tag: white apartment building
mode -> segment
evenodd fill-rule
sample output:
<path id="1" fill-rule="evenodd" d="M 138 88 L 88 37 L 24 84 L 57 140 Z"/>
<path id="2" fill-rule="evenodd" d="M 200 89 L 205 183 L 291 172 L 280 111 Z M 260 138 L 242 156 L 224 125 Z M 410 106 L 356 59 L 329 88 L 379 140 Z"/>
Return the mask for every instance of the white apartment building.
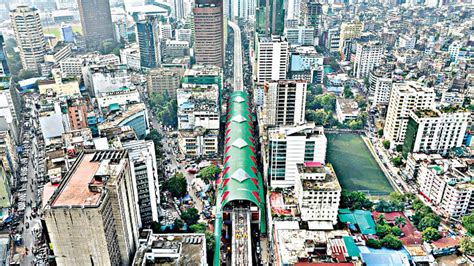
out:
<path id="1" fill-rule="evenodd" d="M 158 222 L 158 206 L 160 203 L 160 192 L 159 188 L 157 167 L 154 144 L 152 140 L 133 140 L 121 144 L 122 146 L 129 153 L 132 178 L 135 190 L 136 200 L 138 203 L 140 219 L 140 227 L 150 226 L 154 222 Z"/>
<path id="2" fill-rule="evenodd" d="M 410 111 L 415 109 L 420 110 L 427 109 L 431 109 L 435 99 L 435 94 L 432 88 L 425 87 L 419 83 L 411 81 L 401 83 L 394 83 L 392 86 L 392 90 L 389 103 L 384 130 L 384 138 L 390 141 L 392 148 L 403 143 L 405 139 L 406 130 L 410 115 Z"/>
<path id="3" fill-rule="evenodd" d="M 332 226 L 336 224 L 341 193 L 341 187 L 332 166 L 326 166 L 319 162 L 306 162 L 297 164 L 297 177 L 295 180 L 295 197 L 297 198 L 302 220 L 310 222 L 317 222 L 326 228 L 332 229 Z"/>
<path id="4" fill-rule="evenodd" d="M 218 102 L 219 100 L 219 90 L 218 85 L 214 84 L 210 85 L 201 85 L 184 83 L 181 88 L 177 90 L 177 102 L 178 108 L 177 112 L 178 120 L 178 130 L 193 130 L 198 127 L 201 127 L 205 129 L 219 129 L 219 117 L 220 115 Z"/>
<path id="5" fill-rule="evenodd" d="M 339 51 L 340 39 L 340 29 L 338 28 L 332 28 L 334 29 L 329 29 L 327 35 L 326 49 L 328 49 L 331 53 L 333 52 L 337 52 Z"/>
<path id="6" fill-rule="evenodd" d="M 271 37 L 262 37 L 258 40 L 257 49 L 257 82 L 262 83 L 266 81 L 276 81 L 281 80 L 286 78 L 288 62 L 289 53 L 288 52 L 289 48 L 289 44 L 283 37 L 277 36 L 273 36 Z"/>
<path id="7" fill-rule="evenodd" d="M 166 24 L 160 23 L 159 28 L 159 36 L 164 40 L 168 39 L 172 39 L 172 28 L 170 24 Z"/>
<path id="8" fill-rule="evenodd" d="M 327 142 L 323 127 L 316 127 L 313 122 L 298 126 L 287 126 L 268 130 L 268 160 L 264 169 L 268 169 L 268 177 L 272 187 L 295 187 L 295 181 L 298 176 L 297 164 L 307 162 L 315 162 L 324 163 L 325 161 Z"/>
<path id="9" fill-rule="evenodd" d="M 176 29 L 175 31 L 175 35 L 177 41 L 184 41 L 189 43 L 187 44 L 190 44 L 192 39 L 192 30 L 190 29 Z"/>
<path id="10" fill-rule="evenodd" d="M 218 151 L 218 142 L 219 130 L 205 130 L 202 128 L 197 128 L 194 130 L 178 130 L 178 146 L 181 152 L 187 157 L 191 157 L 193 158 L 201 156 L 206 156 L 217 155 Z"/>
<path id="11" fill-rule="evenodd" d="M 83 72 L 84 82 L 86 87 L 92 95 L 96 95 L 102 92 L 113 91 L 119 88 L 126 87 L 130 87 L 132 84 L 130 79 L 130 75 L 128 74 L 126 65 L 90 65 L 83 68 Z"/>
<path id="12" fill-rule="evenodd" d="M 366 43 L 357 43 L 356 48 L 355 63 L 354 61 L 353 75 L 357 78 L 363 78 L 368 76 L 370 72 L 374 67 L 378 65 L 383 55 L 384 50 L 384 46 L 379 42 L 373 42 L 371 41 Z"/>
<path id="13" fill-rule="evenodd" d="M 46 52 L 46 44 L 38 9 L 27 6 L 18 6 L 18 7 L 10 11 L 10 17 L 15 37 L 16 42 L 18 46 L 20 54 L 21 62 L 23 69 L 31 71 L 35 73 L 41 73 L 40 68 L 40 64 L 44 63 L 44 56 Z"/>
<path id="14" fill-rule="evenodd" d="M 75 57 L 70 57 L 72 58 L 67 58 L 59 62 L 61 72 L 63 76 L 72 76 L 81 77 L 82 75 L 82 70 L 84 59 Z"/>
<path id="15" fill-rule="evenodd" d="M 408 122 L 404 144 L 404 148 L 409 149 L 404 151 L 405 153 L 412 152 L 434 152 L 444 155 L 448 153 L 451 148 L 462 146 L 463 141 L 467 127 L 471 119 L 471 113 L 463 108 L 453 107 L 444 107 L 439 110 L 433 110 L 429 109 L 423 110 L 412 110 L 410 113 L 410 119 Z"/>
<path id="16" fill-rule="evenodd" d="M 398 47 L 407 49 L 411 49 L 410 50 L 415 48 L 416 42 L 417 41 L 415 36 L 414 36 L 403 35 L 398 38 Z"/>
<path id="17" fill-rule="evenodd" d="M 305 121 L 305 108 L 307 89 L 307 84 L 305 81 L 287 80 L 281 80 L 279 81 L 275 81 L 265 82 L 263 90 L 264 91 L 263 115 L 265 124 L 270 126 L 289 125 L 294 125 L 303 124 Z"/>
<path id="18" fill-rule="evenodd" d="M 436 206 L 435 210 L 445 217 L 452 221 L 461 221 L 462 217 L 474 211 L 474 185 L 471 180 L 474 175 L 472 167 L 467 164 L 467 162 L 460 159 L 442 159 L 434 161 L 428 161 L 421 164 L 417 180 L 420 192 L 432 202 Z"/>
<path id="19" fill-rule="evenodd" d="M 133 46 L 125 48 L 120 50 L 120 55 L 121 63 L 127 66 L 127 68 L 132 70 L 139 71 L 141 70 L 140 55 L 140 53 L 138 45 Z"/>
<path id="20" fill-rule="evenodd" d="M 386 105 L 389 103 L 391 90 L 392 90 L 392 81 L 391 74 L 377 68 L 370 71 L 369 78 L 369 100 L 373 107 L 380 105 Z"/>
<path id="21" fill-rule="evenodd" d="M 456 40 L 449 45 L 448 49 L 448 53 L 453 61 L 456 62 L 458 62 L 459 52 L 463 45 L 461 41 L 457 40 Z"/>
<path id="22" fill-rule="evenodd" d="M 314 29 L 313 27 L 303 26 L 297 26 L 295 27 L 285 28 L 285 35 L 287 40 L 289 44 L 293 46 L 304 45 L 313 45 L 314 43 Z"/>
<path id="23" fill-rule="evenodd" d="M 104 92 L 99 92 L 96 96 L 96 98 L 99 109 L 104 109 L 108 107 L 113 104 L 124 105 L 141 102 L 140 96 L 138 90 L 134 88 L 124 87 L 119 88 Z"/>
<path id="24" fill-rule="evenodd" d="M 359 109 L 358 104 L 355 100 L 351 99 L 337 98 L 336 101 L 336 115 L 337 119 L 340 123 L 344 123 L 348 120 L 353 120 L 358 118 L 359 114 Z"/>

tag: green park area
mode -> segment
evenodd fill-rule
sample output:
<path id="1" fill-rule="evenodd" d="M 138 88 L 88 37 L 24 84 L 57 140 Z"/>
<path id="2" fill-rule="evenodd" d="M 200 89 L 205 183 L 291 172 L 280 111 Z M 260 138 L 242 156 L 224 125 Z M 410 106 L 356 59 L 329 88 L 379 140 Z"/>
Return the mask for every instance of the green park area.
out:
<path id="1" fill-rule="evenodd" d="M 46 34 L 53 34 L 56 38 L 60 39 L 60 26 L 53 26 L 49 27 L 43 27 L 43 32 Z M 77 32 L 82 33 L 82 29 L 80 25 L 72 25 L 73 32 Z"/>
<path id="2" fill-rule="evenodd" d="M 394 190 L 391 185 L 373 157 L 362 139 L 359 135 L 351 134 L 327 134 L 328 143 L 327 154 L 327 161 L 332 164 L 341 185 L 343 189 L 350 191 L 359 191 L 368 192 L 370 196 L 378 196 L 387 195 Z"/>

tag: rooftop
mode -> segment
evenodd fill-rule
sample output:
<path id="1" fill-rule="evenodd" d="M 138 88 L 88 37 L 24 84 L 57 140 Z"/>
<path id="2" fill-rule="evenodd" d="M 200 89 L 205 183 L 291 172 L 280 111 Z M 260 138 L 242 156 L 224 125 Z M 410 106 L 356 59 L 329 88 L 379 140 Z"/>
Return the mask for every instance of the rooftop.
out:
<path id="1" fill-rule="evenodd" d="M 140 235 L 140 242 L 143 243 L 136 253 L 132 265 L 136 266 L 149 265 L 206 265 L 206 239 L 204 234 L 154 234 L 149 230 L 144 230 Z"/>
<path id="2" fill-rule="evenodd" d="M 313 123 L 307 123 L 302 125 L 296 126 L 282 126 L 278 128 L 269 130 L 268 133 L 270 139 L 286 139 L 287 136 L 306 136 L 306 138 L 325 138 L 324 132 L 324 128 L 321 126 L 317 126 Z"/>
<path id="3" fill-rule="evenodd" d="M 305 191 L 312 190 L 318 190 L 316 191 L 325 190 L 341 190 L 341 187 L 334 171 L 331 165 L 326 166 L 323 164 L 316 162 L 307 162 L 302 164 L 297 164 L 298 173 L 299 173 L 302 184 Z"/>
<path id="4" fill-rule="evenodd" d="M 100 202 L 102 195 L 106 192 L 103 188 L 109 179 L 113 178 L 122 171 L 126 164 L 127 153 L 122 150 L 109 150 L 103 151 L 87 150 L 80 155 L 50 199 L 48 204 L 52 207 L 72 207 L 97 206 Z"/>
<path id="5" fill-rule="evenodd" d="M 348 113 L 353 114 L 351 113 L 356 113 L 360 110 L 359 109 L 357 102 L 353 99 L 352 99 L 336 98 L 337 104 L 342 111 L 342 112 L 346 114 Z"/>

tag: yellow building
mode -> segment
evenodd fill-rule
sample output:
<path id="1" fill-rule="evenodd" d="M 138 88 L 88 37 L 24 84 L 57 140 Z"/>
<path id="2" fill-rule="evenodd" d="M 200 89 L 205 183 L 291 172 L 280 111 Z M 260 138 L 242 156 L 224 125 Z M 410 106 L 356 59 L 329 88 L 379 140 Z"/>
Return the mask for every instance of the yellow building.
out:
<path id="1" fill-rule="evenodd" d="M 341 24 L 340 30 L 339 51 L 342 53 L 344 50 L 344 45 L 345 41 L 351 39 L 355 38 L 359 38 L 361 36 L 363 29 L 363 23 L 361 22 L 356 21 L 349 23 L 345 22 Z"/>

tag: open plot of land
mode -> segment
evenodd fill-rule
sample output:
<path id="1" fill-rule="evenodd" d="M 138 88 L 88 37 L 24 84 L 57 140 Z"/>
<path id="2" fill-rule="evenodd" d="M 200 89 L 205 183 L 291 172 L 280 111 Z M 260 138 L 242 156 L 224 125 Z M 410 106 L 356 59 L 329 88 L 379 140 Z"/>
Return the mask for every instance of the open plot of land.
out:
<path id="1" fill-rule="evenodd" d="M 351 191 L 361 191 L 368 192 L 371 196 L 387 195 L 394 190 L 380 168 L 360 136 L 352 134 L 327 134 L 328 145 L 326 158 L 328 162 L 332 164 L 337 175 L 342 188 Z"/>

